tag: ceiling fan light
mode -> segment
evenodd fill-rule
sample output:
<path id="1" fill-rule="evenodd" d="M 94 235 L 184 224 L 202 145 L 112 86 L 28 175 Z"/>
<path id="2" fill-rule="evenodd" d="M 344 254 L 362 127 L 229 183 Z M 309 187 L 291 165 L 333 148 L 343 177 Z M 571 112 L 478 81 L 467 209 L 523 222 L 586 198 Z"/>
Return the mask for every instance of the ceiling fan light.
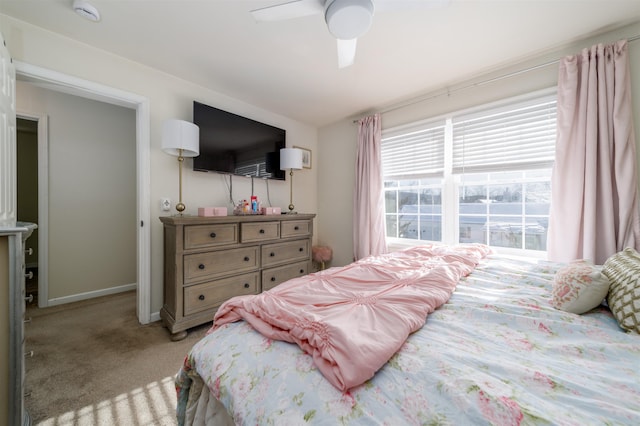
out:
<path id="1" fill-rule="evenodd" d="M 372 22 L 374 7 L 372 0 L 335 0 L 327 5 L 325 12 L 325 20 L 331 34 L 338 39 L 349 40 L 357 38 L 367 32 Z"/>

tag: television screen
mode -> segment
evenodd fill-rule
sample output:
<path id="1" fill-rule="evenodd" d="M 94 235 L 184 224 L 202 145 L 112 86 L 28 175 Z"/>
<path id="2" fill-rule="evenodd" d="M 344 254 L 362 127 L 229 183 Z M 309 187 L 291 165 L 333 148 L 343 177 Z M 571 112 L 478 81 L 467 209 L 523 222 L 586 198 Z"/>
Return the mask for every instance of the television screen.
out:
<path id="1" fill-rule="evenodd" d="M 211 171 L 246 176 L 284 180 L 286 173 L 279 168 L 279 150 L 286 147 L 286 131 L 282 129 L 259 122 L 194 101 L 193 108 L 193 122 L 199 127 L 200 139 L 200 155 L 193 159 L 193 169 L 197 171 Z"/>

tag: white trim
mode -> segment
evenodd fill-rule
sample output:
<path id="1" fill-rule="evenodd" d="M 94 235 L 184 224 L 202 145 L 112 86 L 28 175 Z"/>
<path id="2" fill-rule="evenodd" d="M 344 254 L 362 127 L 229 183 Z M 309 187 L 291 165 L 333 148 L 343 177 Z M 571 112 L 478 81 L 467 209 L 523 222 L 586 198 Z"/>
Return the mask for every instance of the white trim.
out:
<path id="1" fill-rule="evenodd" d="M 137 264 L 137 312 L 139 323 L 146 324 L 150 322 L 151 295 L 150 280 L 150 240 L 150 108 L 148 99 L 139 95 L 43 68 L 18 61 L 14 61 L 16 74 L 33 84 L 53 90 L 130 108 L 136 109 L 137 199 L 137 221 L 138 225 L 137 238 L 138 243 Z M 60 299 L 68 300 L 87 294 L 95 295 L 96 291 L 59 299 L 50 300 L 48 304 L 57 303 Z"/>
<path id="2" fill-rule="evenodd" d="M 37 138 L 38 184 L 38 260 L 37 264 L 38 268 L 38 307 L 43 308 L 48 306 L 48 267 L 49 263 L 48 250 L 49 221 L 48 212 L 49 199 L 48 186 L 49 166 L 48 157 L 48 116 L 43 113 L 32 113 L 19 111 L 15 114 L 18 118 L 37 121 Z"/>
<path id="3" fill-rule="evenodd" d="M 137 286 L 136 283 L 132 283 L 115 287 L 99 290 L 81 293 L 69 296 L 59 297 L 61 298 L 55 298 L 48 300 L 49 306 L 55 306 L 79 301 L 91 299 L 104 296 L 109 295 L 135 290 Z"/>

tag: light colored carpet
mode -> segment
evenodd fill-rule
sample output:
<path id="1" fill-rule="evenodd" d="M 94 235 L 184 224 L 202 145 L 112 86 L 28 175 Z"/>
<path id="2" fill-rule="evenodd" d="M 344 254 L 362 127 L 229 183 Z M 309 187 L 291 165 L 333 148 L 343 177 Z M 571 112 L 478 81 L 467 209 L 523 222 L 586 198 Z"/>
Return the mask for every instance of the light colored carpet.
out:
<path id="1" fill-rule="evenodd" d="M 31 323 L 25 325 L 25 352 L 34 351 L 33 357 L 26 359 L 25 406 L 35 425 L 175 425 L 176 394 L 173 380 L 191 346 L 204 335 L 210 324 L 191 330 L 187 338 L 179 342 L 170 342 L 168 330 L 159 322 L 143 326 L 136 321 L 136 292 L 129 292 L 43 309 L 31 306 L 27 308 L 27 316 L 32 318 Z"/>

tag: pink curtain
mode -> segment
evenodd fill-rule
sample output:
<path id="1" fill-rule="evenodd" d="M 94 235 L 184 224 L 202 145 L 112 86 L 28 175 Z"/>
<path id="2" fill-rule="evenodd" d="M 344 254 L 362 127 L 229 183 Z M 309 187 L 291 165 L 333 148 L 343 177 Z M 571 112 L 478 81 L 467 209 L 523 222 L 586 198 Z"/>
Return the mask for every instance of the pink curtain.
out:
<path id="1" fill-rule="evenodd" d="M 559 67 L 556 158 L 552 178 L 552 196 L 547 247 L 549 260 L 565 262 L 576 259 L 588 259 L 600 265 L 611 255 L 629 246 L 639 249 L 640 231 L 638 208 L 636 152 L 632 110 L 627 40 L 623 40 L 610 45 L 599 44 L 562 60 Z"/>
<path id="2" fill-rule="evenodd" d="M 381 119 L 379 114 L 363 118 L 359 121 L 358 144 L 356 159 L 356 172 L 354 198 L 354 211 L 353 215 L 354 231 L 353 237 L 354 255 L 354 261 L 370 255 L 384 254 L 387 250 L 386 245 L 384 213 L 384 193 L 381 160 Z"/>

